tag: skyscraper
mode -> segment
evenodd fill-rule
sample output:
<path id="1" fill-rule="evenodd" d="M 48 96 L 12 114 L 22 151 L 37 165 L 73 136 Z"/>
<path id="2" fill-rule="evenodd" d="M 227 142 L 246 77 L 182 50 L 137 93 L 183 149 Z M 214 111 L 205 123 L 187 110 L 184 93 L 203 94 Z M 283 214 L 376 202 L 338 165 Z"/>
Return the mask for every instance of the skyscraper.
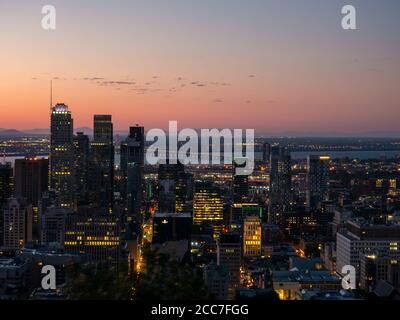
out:
<path id="1" fill-rule="evenodd" d="M 121 169 L 122 175 L 121 196 L 125 203 L 125 207 L 129 216 L 137 218 L 139 217 L 141 205 L 142 205 L 143 191 L 144 151 L 144 127 L 134 126 L 136 127 L 130 127 L 129 135 L 125 141 L 121 143 Z"/>
<path id="2" fill-rule="evenodd" d="M 290 209 L 292 198 L 291 173 L 291 159 L 290 152 L 285 148 L 278 145 L 271 146 L 270 161 L 270 187 L 269 210 L 269 222 L 279 225 L 282 225 L 284 221 L 284 213 Z"/>
<path id="3" fill-rule="evenodd" d="M 195 185 L 194 199 L 193 210 L 193 223 L 199 225 L 203 223 L 207 223 L 211 224 L 214 230 L 214 236 L 221 232 L 223 228 L 223 217 L 224 204 L 221 192 L 219 188 L 211 182 L 196 182 Z"/>
<path id="4" fill-rule="evenodd" d="M 90 205 L 96 208 L 105 208 L 111 212 L 113 208 L 114 200 L 114 152 L 112 115 L 94 115 L 94 137 L 90 145 L 89 185 L 89 201 Z"/>
<path id="5" fill-rule="evenodd" d="M 0 211 L 2 207 L 7 201 L 7 199 L 11 197 L 13 190 L 12 192 L 13 176 L 13 170 L 11 166 L 11 163 L 8 163 L 4 164 L 0 164 Z"/>
<path id="6" fill-rule="evenodd" d="M 243 201 L 248 195 L 249 191 L 249 188 L 248 175 L 240 175 L 236 173 L 236 169 L 241 166 L 234 159 L 233 164 L 233 174 L 232 172 L 233 178 L 233 185 L 232 189 L 233 193 L 233 199 L 234 203 L 239 203 Z"/>
<path id="7" fill-rule="evenodd" d="M 321 202 L 328 199 L 329 183 L 329 171 L 328 169 L 330 158 L 329 156 L 320 156 L 312 155 L 308 157 L 307 176 L 307 187 L 306 194 L 307 208 L 310 210 L 316 209 Z"/>
<path id="8" fill-rule="evenodd" d="M 16 159 L 15 162 L 14 178 L 15 198 L 22 198 L 26 199 L 28 203 L 32 205 L 33 240 L 39 240 L 39 201 L 41 200 L 43 193 L 48 190 L 48 186 L 49 160 L 45 158 L 30 157 L 26 157 L 23 159 Z"/>
<path id="9" fill-rule="evenodd" d="M 188 202 L 191 197 L 189 187 L 192 178 L 190 174 L 185 172 L 184 165 L 178 162 L 177 164 L 160 164 L 158 170 L 158 208 L 159 212 L 171 213 L 172 212 L 178 212 L 176 213 L 191 211 L 191 208 L 188 207 Z"/>
<path id="10" fill-rule="evenodd" d="M 74 138 L 75 154 L 75 164 L 76 186 L 76 191 L 77 205 L 88 205 L 89 179 L 89 152 L 90 148 L 89 137 L 81 132 L 78 132 Z"/>
<path id="11" fill-rule="evenodd" d="M 15 162 L 14 178 L 15 196 L 18 198 L 24 198 L 34 207 L 36 212 L 37 212 L 38 205 L 43 193 L 48 190 L 49 160 L 45 158 L 29 157 L 25 157 L 24 159 L 16 159 Z"/>
<path id="12" fill-rule="evenodd" d="M 55 191 L 58 199 L 59 206 L 71 208 L 75 206 L 75 172 L 74 168 L 75 160 L 73 138 L 73 120 L 67 105 L 63 104 L 56 104 L 51 110 L 51 120 L 50 155 L 50 170 L 49 174 L 50 178 L 50 189 Z"/>
<path id="13" fill-rule="evenodd" d="M 3 210 L 2 212 L 3 206 L 7 203 L 8 197 L 9 199 L 12 195 L 13 191 L 13 170 L 10 163 L 6 163 L 4 164 L 0 164 L 0 248 L 3 244 L 3 234 L 4 230 L 3 219 Z"/>

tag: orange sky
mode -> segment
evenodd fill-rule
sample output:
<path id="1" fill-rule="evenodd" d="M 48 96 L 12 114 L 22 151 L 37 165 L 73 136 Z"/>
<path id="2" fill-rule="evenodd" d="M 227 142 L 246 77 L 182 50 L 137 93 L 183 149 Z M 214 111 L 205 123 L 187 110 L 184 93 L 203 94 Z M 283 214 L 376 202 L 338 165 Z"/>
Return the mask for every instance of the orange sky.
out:
<path id="1" fill-rule="evenodd" d="M 398 131 L 400 89 L 398 90 L 400 61 L 398 35 L 393 29 L 398 23 L 390 9 L 398 4 L 388 1 L 387 9 L 377 14 L 385 23 L 366 19 L 377 15 L 373 2 L 366 1 L 360 10 L 364 15 L 364 24 L 360 30 L 348 33 L 340 29 L 340 16 L 334 14 L 340 7 L 333 2 L 325 6 L 317 5 L 319 16 L 311 16 L 309 4 L 315 2 L 307 0 L 303 6 L 285 1 L 251 1 L 247 7 L 237 1 L 228 7 L 210 1 L 200 4 L 189 4 L 176 0 L 171 0 L 169 6 L 158 0 L 151 4 L 140 1 L 129 3 L 118 1 L 116 6 L 100 1 L 96 5 L 84 4 L 76 11 L 75 2 L 54 1 L 57 11 L 57 30 L 49 32 L 40 28 L 40 2 L 24 1 L 1 4 L 2 14 L 7 13 L 0 21 L 0 35 L 6 50 L 0 50 L 0 128 L 32 129 L 49 127 L 49 85 L 53 78 L 54 102 L 64 102 L 70 107 L 76 127 L 91 126 L 93 114 L 112 114 L 116 129 L 123 130 L 137 123 L 144 125 L 146 129 L 167 126 L 169 120 L 177 120 L 180 127 L 208 128 L 212 127 L 255 128 L 258 133 L 300 132 L 325 133 L 388 131 Z M 284 13 L 285 21 L 271 14 L 272 9 Z"/>

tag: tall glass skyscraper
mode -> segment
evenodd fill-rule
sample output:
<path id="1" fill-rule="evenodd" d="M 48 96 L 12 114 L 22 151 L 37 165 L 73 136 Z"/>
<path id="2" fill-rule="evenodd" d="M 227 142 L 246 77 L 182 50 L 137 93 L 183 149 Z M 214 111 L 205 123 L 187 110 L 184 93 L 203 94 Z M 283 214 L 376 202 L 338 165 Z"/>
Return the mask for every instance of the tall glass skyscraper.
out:
<path id="1" fill-rule="evenodd" d="M 121 197 L 125 203 L 125 207 L 129 216 L 137 218 L 139 217 L 143 196 L 143 189 L 144 153 L 144 128 L 139 126 L 130 127 L 129 135 L 125 141 L 121 143 L 121 170 L 122 174 Z"/>
<path id="2" fill-rule="evenodd" d="M 89 186 L 89 202 L 91 206 L 98 208 L 104 208 L 111 212 L 113 208 L 114 200 L 114 156 L 113 133 L 112 115 L 94 115 L 94 135 L 93 140 L 90 144 Z"/>
<path id="3" fill-rule="evenodd" d="M 51 120 L 50 155 L 50 169 L 49 173 L 50 185 L 50 189 L 55 191 L 57 196 L 59 206 L 71 208 L 75 206 L 75 182 L 74 163 L 75 159 L 73 137 L 73 119 L 67 105 L 60 103 L 51 108 Z"/>

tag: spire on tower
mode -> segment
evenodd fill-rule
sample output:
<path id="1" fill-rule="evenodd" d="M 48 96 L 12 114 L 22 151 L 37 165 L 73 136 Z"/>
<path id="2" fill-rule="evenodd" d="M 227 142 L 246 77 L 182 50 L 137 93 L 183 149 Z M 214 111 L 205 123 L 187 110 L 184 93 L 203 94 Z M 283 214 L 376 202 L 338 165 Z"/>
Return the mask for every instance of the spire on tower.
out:
<path id="1" fill-rule="evenodd" d="M 53 102 L 52 104 L 53 89 L 52 85 L 52 81 L 51 79 L 50 86 L 50 112 L 52 108 L 52 106 Z"/>

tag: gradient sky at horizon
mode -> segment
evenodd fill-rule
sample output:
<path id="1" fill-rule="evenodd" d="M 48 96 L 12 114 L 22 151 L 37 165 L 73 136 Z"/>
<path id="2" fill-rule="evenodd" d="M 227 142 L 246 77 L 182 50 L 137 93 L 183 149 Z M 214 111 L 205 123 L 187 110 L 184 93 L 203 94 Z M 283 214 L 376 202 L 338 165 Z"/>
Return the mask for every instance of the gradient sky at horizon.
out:
<path id="1" fill-rule="evenodd" d="M 0 33 L 2 45 L 0 52 L 0 128 L 32 129 L 49 127 L 49 83 L 53 78 L 54 102 L 65 102 L 72 110 L 75 127 L 92 126 L 92 114 L 112 114 L 116 129 L 124 130 L 138 122 L 148 128 L 167 127 L 169 120 L 177 120 L 180 127 L 209 128 L 255 128 L 257 133 L 297 132 L 314 134 L 357 133 L 399 131 L 400 107 L 400 1 L 396 0 L 247 0 L 208 0 L 198 1 L 184 0 L 96 1 L 58 0 L 36 1 L 28 0 L 12 1 L 0 0 Z M 346 4 L 353 4 L 357 10 L 357 31 L 344 31 L 341 27 L 341 7 Z M 41 7 L 47 4 L 53 4 L 57 10 L 57 30 L 45 32 L 41 27 Z"/>

